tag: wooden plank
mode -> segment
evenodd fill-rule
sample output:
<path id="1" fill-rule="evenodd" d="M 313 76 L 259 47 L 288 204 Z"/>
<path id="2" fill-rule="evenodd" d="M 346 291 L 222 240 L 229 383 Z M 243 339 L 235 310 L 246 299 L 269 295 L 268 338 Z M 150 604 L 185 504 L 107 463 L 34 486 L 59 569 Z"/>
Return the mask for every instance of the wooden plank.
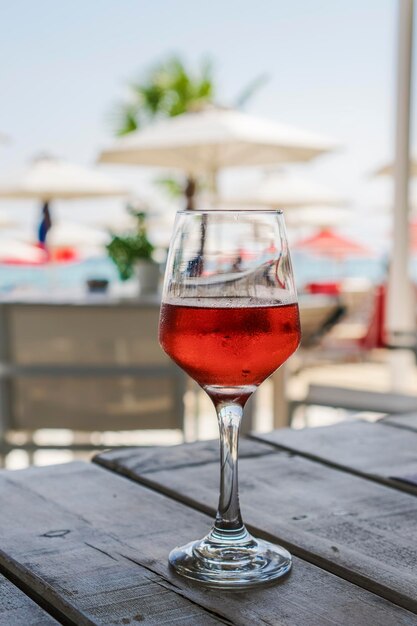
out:
<path id="1" fill-rule="evenodd" d="M 416 626 L 416 615 L 373 594 L 295 557 L 293 572 L 278 585 L 244 593 L 212 591 L 189 583 L 173 574 L 167 566 L 167 554 L 174 545 L 202 535 L 208 530 L 211 521 L 207 516 L 161 494 L 91 464 L 75 463 L 50 468 L 39 468 L 0 475 L 0 487 L 10 506 L 0 521 L 2 540 L 1 564 L 12 569 L 33 586 L 41 589 L 50 602 L 67 611 L 76 625 L 91 624 L 178 624 L 190 626 L 223 623 L 244 626 L 267 624 L 279 626 L 368 626 L 373 623 L 382 626 Z M 12 523 L 19 517 L 19 524 Z"/>
<path id="2" fill-rule="evenodd" d="M 119 467 L 138 474 L 149 473 L 162 469 L 167 470 L 174 470 L 186 466 L 204 465 L 210 463 L 219 464 L 219 440 L 214 440 L 182 444 L 178 446 L 170 446 L 117 449 L 105 452 L 106 466 Z M 275 446 L 247 439 L 242 439 L 240 447 L 240 458 L 246 458 L 275 453 Z"/>
<path id="3" fill-rule="evenodd" d="M 83 503 L 88 500 L 94 510 L 94 503 L 104 498 L 112 503 L 113 531 L 117 528 L 133 530 L 142 537 L 142 543 L 147 541 L 146 527 L 136 524 L 145 510 L 137 505 L 134 518 L 119 506 L 119 492 L 125 482 L 129 488 L 131 500 L 139 495 L 127 481 L 113 477 L 101 470 L 84 464 L 77 464 L 70 468 L 62 466 L 46 471 L 1 472 L 0 479 L 2 497 L 10 505 L 3 510 L 0 519 L 1 546 L 0 555 L 0 566 L 31 589 L 69 623 L 81 626 L 95 624 L 136 624 L 155 625 L 176 623 L 214 625 L 225 621 L 178 594 L 174 586 L 153 572 L 152 568 L 134 563 L 133 557 L 142 558 L 142 549 L 132 550 L 106 530 L 109 525 L 103 514 L 103 531 L 84 515 Z M 58 496 L 54 502 L 47 493 L 55 491 Z M 167 506 L 164 511 L 165 519 L 172 519 Z M 93 473 L 93 485 L 85 476 Z M 32 489 L 36 482 L 38 489 Z"/>
<path id="4" fill-rule="evenodd" d="M 387 393 L 325 385 L 318 385 L 312 384 L 309 388 L 306 398 L 298 402 L 299 405 L 314 405 L 341 408 L 351 411 L 366 411 L 380 413 L 400 413 L 411 412 L 417 409 L 417 396 L 413 396 L 396 393 Z"/>
<path id="5" fill-rule="evenodd" d="M 244 518 L 257 535 L 283 544 L 295 554 L 405 607 L 417 611 L 417 590 L 415 574 L 415 564 L 417 560 L 417 499 L 413 496 L 316 463 L 299 456 L 279 452 L 240 460 L 241 501 Z M 105 453 L 96 459 L 107 466 L 214 516 L 218 494 L 218 468 L 211 464 L 139 473 L 127 467 L 124 463 L 116 464 L 112 455 Z M 159 465 L 163 466 L 163 456 L 159 453 Z M 135 468 L 135 463 L 131 458 L 128 466 Z"/>
<path id="6" fill-rule="evenodd" d="M 324 427 L 298 430 L 288 429 L 252 436 L 257 440 L 264 441 L 320 462 L 417 495 L 417 485 L 409 485 L 399 480 L 404 476 L 417 474 L 417 436 L 407 430 L 392 427 L 388 422 L 373 423 L 357 420 Z"/>
<path id="7" fill-rule="evenodd" d="M 387 424 L 396 427 L 417 432 L 417 413 L 412 413 L 408 414 L 400 415 L 395 415 L 384 418 L 379 423 Z"/>
<path id="8" fill-rule="evenodd" d="M 0 626 L 51 626 L 60 624 L 56 620 L 47 613 L 23 592 L 10 582 L 10 581 L 0 574 Z"/>

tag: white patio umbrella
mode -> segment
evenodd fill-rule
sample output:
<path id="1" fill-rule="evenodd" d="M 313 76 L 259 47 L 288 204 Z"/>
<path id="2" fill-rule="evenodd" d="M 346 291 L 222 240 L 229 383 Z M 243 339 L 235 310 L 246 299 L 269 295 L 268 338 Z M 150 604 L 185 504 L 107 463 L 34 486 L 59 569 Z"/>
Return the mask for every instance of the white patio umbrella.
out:
<path id="1" fill-rule="evenodd" d="M 257 185 L 237 195 L 222 197 L 222 203 L 231 206 L 255 206 L 287 209 L 299 207 L 328 206 L 334 207 L 346 204 L 346 200 L 331 189 L 307 178 L 283 171 L 271 171 L 264 176 Z"/>
<path id="2" fill-rule="evenodd" d="M 335 144 L 327 139 L 308 132 L 245 114 L 239 111 L 211 106 L 200 111 L 186 113 L 169 119 L 158 121 L 145 128 L 118 139 L 100 154 L 99 162 L 172 168 L 184 171 L 188 176 L 188 199 L 192 197 L 194 189 L 193 181 L 197 176 L 210 174 L 214 193 L 216 173 L 223 168 L 245 166 L 254 166 L 286 162 L 308 161 L 335 148 Z"/>
<path id="3" fill-rule="evenodd" d="M 218 170 L 226 167 L 267 164 L 278 162 L 307 161 L 336 147 L 332 142 L 320 136 L 288 126 L 250 116 L 239 111 L 217 107 L 211 107 L 201 111 L 188 113 L 154 123 L 144 129 L 130 134 L 115 141 L 113 145 L 101 153 L 99 161 L 103 162 L 175 168 L 183 170 L 190 174 L 199 174 Z"/>
<path id="4" fill-rule="evenodd" d="M 40 264 L 46 261 L 46 255 L 45 251 L 32 244 L 27 243 L 19 240 L 8 238 L 0 238 L 0 262 L 10 262 Z"/>
<path id="5" fill-rule="evenodd" d="M 113 197 L 124 197 L 128 192 L 126 188 L 106 175 L 93 169 L 83 167 L 49 156 L 40 156 L 32 161 L 24 172 L 6 181 L 0 181 L 0 199 L 35 199 L 42 202 L 43 219 L 50 224 L 49 205 L 52 200 L 61 199 L 68 200 Z"/>
<path id="6" fill-rule="evenodd" d="M 35 158 L 24 171 L 15 177 L 0 181 L 0 198 L 21 199 L 38 199 L 44 202 L 60 199 L 72 200 L 77 199 L 122 196 L 128 194 L 127 189 L 101 172 L 73 164 L 51 156 L 41 156 Z"/>
<path id="7" fill-rule="evenodd" d="M 385 164 L 377 169 L 374 174 L 376 176 L 393 176 L 395 169 L 395 163 L 391 162 Z M 409 167 L 409 175 L 413 177 L 417 177 L 417 157 L 414 156 L 410 158 Z"/>

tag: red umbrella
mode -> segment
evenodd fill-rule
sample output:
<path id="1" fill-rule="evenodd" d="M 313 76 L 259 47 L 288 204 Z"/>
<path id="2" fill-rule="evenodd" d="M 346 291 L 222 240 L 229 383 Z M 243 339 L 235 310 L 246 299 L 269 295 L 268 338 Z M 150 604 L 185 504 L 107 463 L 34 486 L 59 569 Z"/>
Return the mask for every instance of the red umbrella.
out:
<path id="1" fill-rule="evenodd" d="M 316 255 L 338 260 L 342 260 L 346 258 L 355 256 L 366 257 L 372 256 L 372 251 L 362 244 L 338 234 L 329 228 L 324 228 L 314 235 L 296 242 L 292 247 L 297 250 Z"/>
<path id="2" fill-rule="evenodd" d="M 49 260 L 54 263 L 69 263 L 76 262 L 80 261 L 80 257 L 76 249 L 69 246 L 64 246 L 53 249 L 50 251 Z"/>
<path id="3" fill-rule="evenodd" d="M 76 249 L 67 246 L 57 248 L 47 251 L 39 244 L 29 244 L 24 242 L 9 240 L 0 242 L 0 264 L 26 266 L 45 266 L 49 264 L 66 264 L 80 261 L 80 257 Z"/>

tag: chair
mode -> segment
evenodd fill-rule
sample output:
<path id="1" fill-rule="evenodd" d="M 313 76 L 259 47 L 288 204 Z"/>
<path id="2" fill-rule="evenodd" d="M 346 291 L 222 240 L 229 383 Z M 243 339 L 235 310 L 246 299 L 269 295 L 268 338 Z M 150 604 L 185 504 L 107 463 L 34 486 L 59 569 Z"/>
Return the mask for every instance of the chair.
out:
<path id="1" fill-rule="evenodd" d="M 338 298 L 319 295 L 304 295 L 300 297 L 300 320 L 302 335 L 302 346 L 307 347 L 317 344 L 321 337 L 329 331 L 339 320 L 344 315 L 345 309 L 341 304 Z"/>
<path id="2" fill-rule="evenodd" d="M 417 396 L 414 396 L 391 392 L 380 392 L 358 389 L 318 385 L 310 384 L 306 397 L 300 400 L 290 402 L 290 415 L 292 416 L 296 408 L 303 406 L 310 406 L 314 405 L 319 406 L 337 408 L 343 409 L 347 411 L 362 412 L 371 412 L 395 415 L 400 414 L 413 413 L 417 411 Z"/>
<path id="3" fill-rule="evenodd" d="M 30 434 L 30 441 L 22 447 L 33 449 L 32 433 L 41 428 L 69 429 L 80 432 L 137 430 L 142 429 L 181 429 L 184 433 L 184 407 L 185 375 L 160 349 L 157 339 L 159 307 L 157 302 L 114 304 L 58 304 L 6 303 L 0 304 L 0 453 L 10 449 L 9 438 L 10 431 L 24 431 Z M 92 445 L 82 445 L 83 450 L 97 447 Z"/>
<path id="4" fill-rule="evenodd" d="M 298 374 L 305 369 L 331 363 L 345 363 L 362 361 L 374 354 L 375 350 L 385 347 L 384 332 L 385 289 L 383 285 L 358 292 L 341 291 L 341 306 L 345 307 L 346 313 L 334 324 L 324 324 L 322 331 L 310 337 L 307 344 L 302 343 L 296 358 L 296 367 L 292 369 L 294 374 Z M 310 385 L 307 393 L 304 398 L 294 398 L 289 401 L 289 423 L 291 423 L 294 411 L 300 406 L 317 405 L 355 411 L 360 411 L 401 413 L 403 408 L 417 407 L 417 398 L 395 394 L 383 394 L 379 392 L 357 390 L 332 386 Z"/>
<path id="5" fill-rule="evenodd" d="M 383 286 L 377 286 L 353 299 L 351 294 L 342 292 L 340 296 L 339 309 L 334 312 L 329 321 L 324 323 L 320 331 L 308 336 L 308 342 L 303 340 L 301 345 L 302 349 L 298 354 L 298 371 L 308 367 L 334 362 L 351 362 L 362 361 L 368 357 L 373 350 L 385 347 L 384 338 L 384 298 L 385 292 Z"/>

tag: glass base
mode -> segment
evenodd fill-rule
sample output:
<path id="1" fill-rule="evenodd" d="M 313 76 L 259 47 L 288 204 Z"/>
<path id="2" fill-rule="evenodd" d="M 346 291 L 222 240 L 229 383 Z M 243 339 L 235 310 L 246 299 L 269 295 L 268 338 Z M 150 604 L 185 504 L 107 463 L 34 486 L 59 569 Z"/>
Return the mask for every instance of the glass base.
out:
<path id="1" fill-rule="evenodd" d="M 217 537 L 214 531 L 201 540 L 195 541 L 172 550 L 169 556 L 169 562 L 178 574 L 197 582 L 203 583 L 209 587 L 233 590 L 245 589 L 267 584 L 278 579 L 288 573 L 292 564 L 292 558 L 289 552 L 282 547 L 254 538 L 246 531 L 243 538 L 239 540 L 225 541 Z"/>

